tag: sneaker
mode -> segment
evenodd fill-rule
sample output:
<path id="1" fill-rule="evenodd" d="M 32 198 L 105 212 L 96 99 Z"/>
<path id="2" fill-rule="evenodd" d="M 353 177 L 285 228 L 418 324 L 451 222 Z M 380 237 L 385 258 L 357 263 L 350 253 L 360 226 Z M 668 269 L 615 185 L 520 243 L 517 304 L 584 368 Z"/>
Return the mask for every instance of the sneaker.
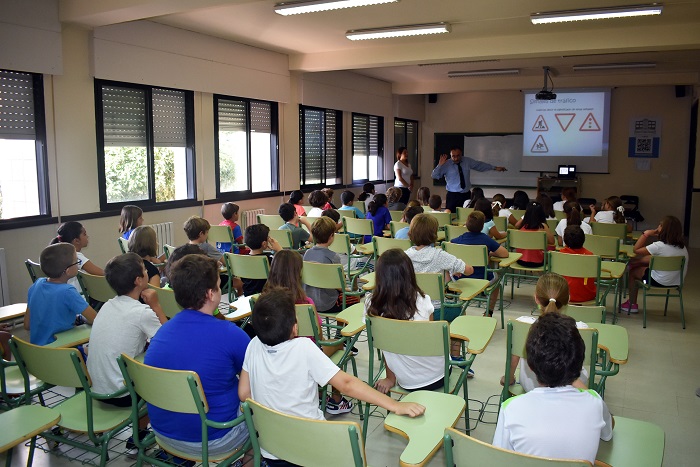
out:
<path id="1" fill-rule="evenodd" d="M 493 311 L 485 311 L 482 316 L 487 317 L 493 317 Z"/>
<path id="2" fill-rule="evenodd" d="M 160 460 L 181 467 L 194 467 L 196 463 L 195 461 L 188 460 L 180 458 L 176 456 L 172 456 L 163 450 L 162 449 L 158 451 L 155 457 Z"/>
<path id="3" fill-rule="evenodd" d="M 624 312 L 631 313 L 637 313 L 639 312 L 638 308 L 638 304 L 630 304 L 630 300 L 628 300 L 620 305 L 620 310 Z"/>
<path id="4" fill-rule="evenodd" d="M 358 350 L 357 348 L 353 346 L 351 349 L 350 354 L 351 352 L 352 356 L 357 356 L 359 351 Z"/>
<path id="5" fill-rule="evenodd" d="M 125 454 L 128 458 L 135 459 L 138 455 L 138 449 L 133 440 L 133 436 L 130 436 L 127 440 L 125 444 Z M 140 440 L 143 440 L 146 436 L 150 434 L 150 430 L 146 429 L 138 430 L 138 436 Z"/>
<path id="6" fill-rule="evenodd" d="M 470 368 L 468 371 L 467 378 L 469 379 L 474 378 L 475 374 L 475 372 Z"/>
<path id="7" fill-rule="evenodd" d="M 351 412 L 353 404 L 343 397 L 342 397 L 340 402 L 336 402 L 330 397 L 328 397 L 326 405 L 326 412 L 330 414 L 335 415 L 343 414 Z"/>

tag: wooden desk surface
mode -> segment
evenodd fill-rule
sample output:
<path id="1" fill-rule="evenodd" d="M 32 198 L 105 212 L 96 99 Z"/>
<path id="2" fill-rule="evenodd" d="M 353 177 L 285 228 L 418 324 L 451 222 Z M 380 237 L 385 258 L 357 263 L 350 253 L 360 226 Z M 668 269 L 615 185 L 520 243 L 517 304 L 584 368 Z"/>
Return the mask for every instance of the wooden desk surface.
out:
<path id="1" fill-rule="evenodd" d="M 1 307 L 0 308 L 0 322 L 24 316 L 26 312 L 27 307 L 27 303 L 18 303 Z"/>
<path id="2" fill-rule="evenodd" d="M 73 327 L 72 329 L 56 334 L 56 340 L 46 345 L 47 347 L 66 348 L 76 347 L 76 346 L 87 343 L 89 341 L 91 330 L 91 325 L 87 324 Z"/>

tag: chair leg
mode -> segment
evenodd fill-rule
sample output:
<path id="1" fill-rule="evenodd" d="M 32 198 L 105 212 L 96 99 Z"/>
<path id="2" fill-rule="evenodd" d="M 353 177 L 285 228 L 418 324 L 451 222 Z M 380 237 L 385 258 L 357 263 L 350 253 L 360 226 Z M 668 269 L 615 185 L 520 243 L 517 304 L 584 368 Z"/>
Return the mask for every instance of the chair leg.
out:
<path id="1" fill-rule="evenodd" d="M 681 316 L 682 328 L 685 329 L 686 325 L 685 327 L 684 308 L 682 293 L 682 290 L 679 289 L 679 294 L 680 306 Z"/>
<path id="2" fill-rule="evenodd" d="M 36 444 L 36 436 L 31 439 L 29 451 L 27 461 L 27 467 L 32 467 L 33 460 Z M 8 456 L 7 461 L 9 462 L 10 461 L 11 457 L 11 451 L 12 450 L 8 451 Z M 9 463 L 7 465 L 9 467 Z"/>
<path id="3" fill-rule="evenodd" d="M 644 290 L 643 299 L 643 328 L 646 328 L 647 314 L 647 303 L 646 299 L 647 297 L 646 290 Z M 631 305 L 630 308 L 631 310 Z"/>
<path id="4" fill-rule="evenodd" d="M 667 316 L 668 303 L 670 294 L 670 289 L 667 289 L 665 300 L 664 315 L 665 316 Z"/>

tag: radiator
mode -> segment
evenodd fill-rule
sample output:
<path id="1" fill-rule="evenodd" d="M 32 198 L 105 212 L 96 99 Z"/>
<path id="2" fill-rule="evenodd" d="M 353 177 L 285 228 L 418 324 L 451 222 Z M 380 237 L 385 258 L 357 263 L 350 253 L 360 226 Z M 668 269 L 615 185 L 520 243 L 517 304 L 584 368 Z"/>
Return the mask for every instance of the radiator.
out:
<path id="1" fill-rule="evenodd" d="M 158 247 L 157 256 L 163 255 L 164 251 L 164 245 L 169 245 L 174 246 L 173 233 L 173 222 L 165 222 L 163 223 L 153 224 L 149 225 L 155 230 L 157 238 L 158 243 Z"/>
<path id="2" fill-rule="evenodd" d="M 5 249 L 0 247 L 0 305 L 3 306 L 9 305 L 11 304 L 9 292 L 9 284 L 8 271 L 6 263 Z"/>
<path id="3" fill-rule="evenodd" d="M 257 218 L 258 214 L 265 214 L 265 209 L 255 209 L 253 210 L 249 210 L 244 212 L 245 225 L 243 226 L 243 230 L 249 226 L 254 225 L 258 223 Z"/>

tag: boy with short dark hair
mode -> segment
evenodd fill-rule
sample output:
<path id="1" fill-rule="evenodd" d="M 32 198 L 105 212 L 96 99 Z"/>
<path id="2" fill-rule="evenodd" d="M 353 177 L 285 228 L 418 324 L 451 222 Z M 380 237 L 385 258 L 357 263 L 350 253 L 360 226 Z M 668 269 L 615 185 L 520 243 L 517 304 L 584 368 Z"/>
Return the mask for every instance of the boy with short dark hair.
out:
<path id="1" fill-rule="evenodd" d="M 76 251 L 73 245 L 68 243 L 59 243 L 45 247 L 40 256 L 40 263 L 42 271 L 46 274 L 47 278 L 39 278 L 28 290 L 27 310 L 24 319 L 24 328 L 30 331 L 30 343 L 37 345 L 47 345 L 55 340 L 54 334 L 71 329 L 75 324 L 78 314 L 91 324 L 96 316 L 96 312 L 67 280 L 77 276 L 79 264 Z"/>
<path id="2" fill-rule="evenodd" d="M 237 223 L 239 219 L 239 207 L 236 203 L 228 202 L 221 205 L 221 213 L 224 220 L 218 226 L 227 226 L 231 229 L 235 243 L 239 244 L 243 244 L 243 234 L 240 225 Z M 217 248 L 237 254 L 248 254 L 249 252 L 248 248 L 235 246 L 234 245 L 222 243 L 221 246 L 217 244 Z"/>
<path id="3" fill-rule="evenodd" d="M 189 240 L 189 244 L 194 244 L 198 246 L 210 257 L 216 260 L 221 264 L 223 264 L 223 254 L 214 246 L 208 243 L 208 233 L 210 229 L 210 224 L 206 219 L 196 216 L 191 216 L 184 224 L 183 228 Z"/>
<path id="4" fill-rule="evenodd" d="M 334 221 L 327 217 L 320 217 L 313 225 L 311 231 L 314 239 L 315 245 L 304 254 L 304 261 L 328 264 L 340 264 L 340 259 L 339 255 L 328 248 L 333 242 L 336 229 L 336 225 Z M 327 313 L 337 313 L 341 311 L 341 307 L 338 303 L 339 291 L 334 289 L 323 289 L 304 285 L 305 291 L 308 297 L 312 299 L 318 312 Z"/>
<path id="5" fill-rule="evenodd" d="M 341 199 L 342 205 L 338 210 L 351 210 L 355 212 L 356 218 L 363 219 L 365 218 L 365 214 L 358 208 L 354 206 L 355 194 L 348 190 L 341 192 Z"/>
<path id="6" fill-rule="evenodd" d="M 407 223 L 410 225 L 411 222 L 416 215 L 424 213 L 424 210 L 422 206 L 412 206 L 404 209 L 403 214 L 402 221 Z M 395 232 L 395 238 L 400 239 L 409 239 L 408 233 L 409 231 L 409 225 Z"/>
<path id="7" fill-rule="evenodd" d="M 429 201 L 429 207 L 430 207 L 432 211 L 430 212 L 450 212 L 448 211 L 443 211 L 442 208 L 442 199 L 440 195 L 434 194 L 430 196 Z"/>
<path id="8" fill-rule="evenodd" d="M 579 377 L 584 359 L 585 345 L 573 318 L 559 313 L 543 313 L 532 325 L 526 341 L 527 363 L 536 376 L 540 386 L 525 394 L 508 399 L 501 406 L 493 442 L 495 446 L 534 456 L 562 459 L 584 459 L 594 464 L 600 439 L 607 441 L 612 438 L 613 420 L 605 403 L 594 390 L 577 389 L 571 385 Z"/>
<path id="9" fill-rule="evenodd" d="M 375 390 L 362 381 L 342 371 L 309 339 L 297 339 L 297 326 L 294 299 L 288 290 L 275 288 L 262 295 L 254 306 L 253 325 L 259 331 L 248 347 L 239 380 L 239 400 L 252 398 L 265 406 L 289 415 L 324 421 L 318 402 L 318 387 L 328 384 L 351 396 L 381 407 L 398 414 L 414 417 L 424 414 L 425 408 L 418 404 L 397 401 Z M 262 451 L 264 458 L 275 459 L 270 453 Z"/>
<path id="10" fill-rule="evenodd" d="M 584 302 L 596 299 L 597 286 L 595 282 L 595 278 L 584 278 L 563 276 L 566 280 L 569 286 L 571 302 Z M 593 253 L 583 247 L 585 240 L 585 234 L 579 225 L 571 225 L 566 228 L 564 232 L 564 242 L 566 246 L 559 251 L 566 254 L 593 255 Z"/>
<path id="11" fill-rule="evenodd" d="M 324 207 L 328 201 L 328 196 L 321 190 L 315 190 L 309 194 L 308 198 L 309 204 L 313 207 L 307 214 L 307 216 L 314 217 L 321 217 Z"/>
<path id="12" fill-rule="evenodd" d="M 300 249 L 308 240 L 310 236 L 309 232 L 311 227 L 307 220 L 300 218 L 294 206 L 290 203 L 284 203 L 280 205 L 278 212 L 281 218 L 285 221 L 284 225 L 280 226 L 278 230 L 289 230 L 292 235 L 292 249 Z M 309 231 L 306 230 L 299 225 L 300 223 L 306 226 Z"/>
<path id="13" fill-rule="evenodd" d="M 269 236 L 269 226 L 262 224 L 254 224 L 246 228 L 245 235 L 245 242 L 249 247 L 251 256 L 263 255 L 267 257 L 268 262 L 272 263 L 273 254 L 265 250 L 272 250 L 275 252 L 282 250 L 281 245 L 275 240 Z M 266 279 L 254 279 L 242 278 L 244 295 L 249 296 L 261 293 L 266 283 Z"/>

